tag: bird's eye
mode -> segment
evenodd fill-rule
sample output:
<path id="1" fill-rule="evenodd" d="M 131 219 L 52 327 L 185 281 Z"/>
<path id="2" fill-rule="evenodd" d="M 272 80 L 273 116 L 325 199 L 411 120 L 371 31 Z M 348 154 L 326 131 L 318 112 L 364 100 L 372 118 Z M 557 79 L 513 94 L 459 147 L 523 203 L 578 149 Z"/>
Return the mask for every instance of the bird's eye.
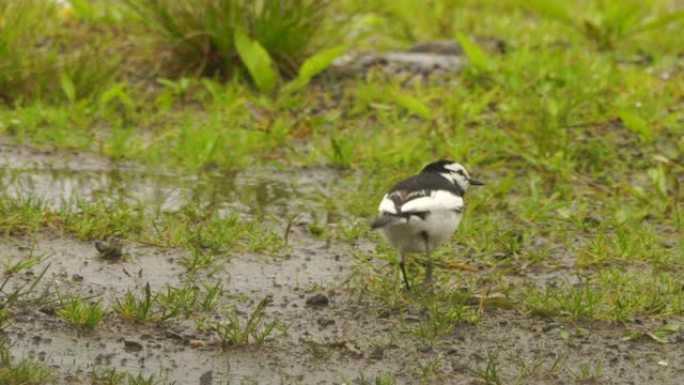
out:
<path id="1" fill-rule="evenodd" d="M 465 174 L 463 170 L 458 170 L 457 173 L 463 176 L 465 176 Z"/>

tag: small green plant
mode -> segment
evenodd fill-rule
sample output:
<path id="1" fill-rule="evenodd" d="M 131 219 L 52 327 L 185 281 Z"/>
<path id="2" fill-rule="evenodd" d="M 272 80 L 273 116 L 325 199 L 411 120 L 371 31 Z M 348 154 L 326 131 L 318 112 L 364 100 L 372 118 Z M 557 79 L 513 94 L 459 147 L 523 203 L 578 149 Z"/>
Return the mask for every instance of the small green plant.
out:
<path id="1" fill-rule="evenodd" d="M 49 34 L 50 22 L 57 17 L 55 3 L 39 0 L 7 0 L 0 2 L 0 63 L 0 103 L 7 103 L 36 92 L 40 86 L 40 82 L 45 80 L 45 75 L 40 72 L 54 67 L 54 59 L 49 53 L 33 48 Z"/>
<path id="2" fill-rule="evenodd" d="M 47 209 L 42 201 L 32 196 L 24 196 L 16 198 L 4 196 L 0 198 L 0 231 L 5 234 L 21 234 L 33 232 L 40 227 L 43 214 Z"/>
<path id="3" fill-rule="evenodd" d="M 577 371 L 570 371 L 576 381 L 583 383 L 591 383 L 600 381 L 603 377 L 602 369 L 603 365 L 599 361 L 590 360 L 589 362 L 583 363 Z"/>
<path id="4" fill-rule="evenodd" d="M 105 315 L 105 311 L 99 302 L 90 302 L 85 300 L 79 295 L 66 298 L 58 294 L 60 306 L 56 313 L 66 321 L 77 326 L 87 328 L 93 328 L 101 323 Z"/>
<path id="5" fill-rule="evenodd" d="M 123 385 L 126 378 L 126 373 L 120 372 L 113 368 L 105 370 L 94 369 L 90 374 L 90 383 L 93 385 Z"/>
<path id="6" fill-rule="evenodd" d="M 329 20 L 326 15 L 329 1 L 297 0 L 277 1 L 209 0 L 198 3 L 187 0 L 125 0 L 144 25 L 149 27 L 160 39 L 173 48 L 179 63 L 185 63 L 186 68 L 181 69 L 210 75 L 231 73 L 240 62 L 248 68 L 255 66 L 270 66 L 270 62 L 262 59 L 271 56 L 281 72 L 293 74 L 311 48 L 312 38 L 324 23 Z M 253 53 L 260 50 L 261 63 L 256 63 L 257 58 L 250 54 L 246 63 L 238 52 L 242 47 L 243 55 L 247 50 Z M 272 76 L 268 81 L 257 80 L 258 84 L 265 89 L 275 86 Z M 257 78 L 264 79 L 269 70 L 260 70 Z M 246 36 L 250 36 L 258 45 L 253 44 Z"/>
<path id="7" fill-rule="evenodd" d="M 394 374 L 390 373 L 381 373 L 374 377 L 368 378 L 363 374 L 362 374 L 357 378 L 352 382 L 359 385 L 395 385 L 396 381 Z"/>
<path id="8" fill-rule="evenodd" d="M 138 299 L 132 292 L 128 291 L 122 301 L 118 297 L 114 306 L 114 311 L 121 315 L 122 318 L 141 323 L 161 321 L 172 315 L 170 314 L 165 314 L 154 307 L 157 305 L 158 293 L 153 295 L 152 294 L 149 283 L 147 283 L 144 288 L 142 298 Z"/>
<path id="9" fill-rule="evenodd" d="M 28 359 L 22 359 L 17 362 L 11 357 L 9 342 L 4 336 L 0 336 L 0 384 L 14 385 L 35 384 L 35 385 L 48 384 L 52 376 L 52 371 L 47 367 L 41 363 Z"/>
<path id="10" fill-rule="evenodd" d="M 454 327 L 462 322 L 474 322 L 479 318 L 474 310 L 469 308 L 466 303 L 467 295 L 460 294 L 441 295 L 429 296 L 423 299 L 423 304 L 427 309 L 428 318 L 414 327 L 409 327 L 408 331 L 416 336 L 427 346 L 432 346 L 438 337 L 451 333 Z"/>
<path id="11" fill-rule="evenodd" d="M 473 368 L 469 368 L 470 372 L 471 372 L 482 380 L 483 383 L 487 385 L 501 385 L 504 383 L 500 376 L 499 369 L 498 357 L 498 353 L 488 352 L 487 356 L 487 360 L 486 364 L 484 368 L 479 367 Z"/>
<path id="12" fill-rule="evenodd" d="M 560 285 L 556 287 L 548 287 L 544 290 L 534 289 L 527 293 L 525 306 L 530 313 L 549 316 L 561 316 L 573 320 L 591 319 L 599 314 L 601 304 L 604 299 L 604 294 L 598 291 L 585 281 L 576 285 Z"/>
<path id="13" fill-rule="evenodd" d="M 392 373 L 381 373 L 376 376 L 374 381 L 375 385 L 394 385 L 396 382 L 395 375 Z"/>
<path id="14" fill-rule="evenodd" d="M 12 291 L 5 292 L 6 285 L 21 272 L 27 270 L 43 261 L 43 257 L 34 256 L 32 252 L 29 256 L 5 267 L 4 274 L 5 278 L 0 284 L 0 294 L 2 294 L 2 299 L 0 302 L 0 309 L 7 309 L 14 305 L 20 300 L 33 292 L 37 285 L 45 275 L 50 266 L 49 263 L 44 267 L 40 274 L 18 285 Z M 6 312 L 2 318 L 0 325 L 6 321 Z"/>
<path id="15" fill-rule="evenodd" d="M 573 7 L 569 3 L 558 0 L 534 0 L 521 3 L 525 7 L 550 18 L 565 23 L 578 31 L 586 38 L 592 41 L 601 49 L 613 49 L 624 40 L 646 32 L 661 30 L 671 24 L 680 23 L 684 18 L 684 11 L 678 10 L 655 14 L 654 3 L 630 0 L 618 2 L 607 1 L 589 2 L 587 7 Z M 577 14 L 577 10 L 584 10 L 584 14 Z"/>
<path id="16" fill-rule="evenodd" d="M 266 307 L 270 304 L 271 300 L 267 297 L 260 301 L 244 322 L 240 318 L 236 312 L 232 312 L 228 317 L 227 321 L 218 322 L 215 327 L 216 332 L 224 347 L 254 344 L 260 345 L 264 343 L 274 330 L 284 328 L 278 321 L 264 322 L 265 311 Z"/>
<path id="17" fill-rule="evenodd" d="M 177 288 L 171 286 L 167 286 L 166 292 L 159 293 L 157 301 L 162 308 L 166 318 L 176 316 L 180 314 L 189 317 L 197 310 L 210 311 L 215 308 L 219 296 L 223 291 L 220 281 L 213 285 L 209 285 L 203 284 L 201 288 L 195 285 L 187 284 L 183 287 Z"/>
<path id="18" fill-rule="evenodd" d="M 188 273 L 191 274 L 196 272 L 202 269 L 209 269 L 210 271 L 218 267 L 214 265 L 217 260 L 217 256 L 213 253 L 209 251 L 204 250 L 200 247 L 194 247 L 189 254 L 183 256 L 180 260 L 180 264 L 185 267 Z"/>
<path id="19" fill-rule="evenodd" d="M 127 385 L 162 385 L 168 383 L 160 379 L 156 379 L 154 375 L 146 376 L 141 373 L 136 375 L 128 374 L 127 377 Z"/>

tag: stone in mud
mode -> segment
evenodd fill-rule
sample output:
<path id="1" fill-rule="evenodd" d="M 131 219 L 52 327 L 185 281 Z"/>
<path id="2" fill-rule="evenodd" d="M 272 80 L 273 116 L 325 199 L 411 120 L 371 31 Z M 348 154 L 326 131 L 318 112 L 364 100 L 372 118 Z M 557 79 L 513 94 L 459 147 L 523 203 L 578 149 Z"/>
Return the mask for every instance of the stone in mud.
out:
<path id="1" fill-rule="evenodd" d="M 335 323 L 335 321 L 334 319 L 324 318 L 322 317 L 317 320 L 318 325 L 322 327 L 326 327 Z"/>
<path id="2" fill-rule="evenodd" d="M 124 344 L 124 350 L 128 352 L 138 352 L 143 350 L 143 346 L 139 342 L 131 340 L 127 340 L 125 339 L 123 340 Z"/>
<path id="3" fill-rule="evenodd" d="M 106 260 L 113 261 L 117 261 L 123 259 L 123 244 L 121 239 L 115 237 L 108 240 L 99 240 L 95 241 L 95 247 L 99 253 L 100 257 Z"/>
<path id="4" fill-rule="evenodd" d="M 384 358 L 384 353 L 385 349 L 383 347 L 379 346 L 378 346 L 373 349 L 369 356 L 371 359 L 378 360 Z"/>
<path id="5" fill-rule="evenodd" d="M 214 371 L 210 370 L 201 375 L 199 381 L 200 385 L 212 385 L 213 383 L 213 372 Z"/>
<path id="6" fill-rule="evenodd" d="M 326 295 L 321 293 L 318 293 L 311 296 L 306 300 L 305 305 L 308 308 L 320 308 L 325 307 L 329 305 L 329 299 Z"/>
<path id="7" fill-rule="evenodd" d="M 357 52 L 341 56 L 334 61 L 327 73 L 337 77 L 346 77 L 364 74 L 370 70 L 379 70 L 388 75 L 407 74 L 417 74 L 421 76 L 435 74 L 457 73 L 467 64 L 464 59 L 463 50 L 459 42 L 454 40 L 437 40 L 418 43 L 406 51 L 393 51 L 384 53 L 368 52 Z M 497 53 L 505 53 L 508 49 L 502 40 L 494 38 L 480 38 L 475 41 L 487 51 Z"/>

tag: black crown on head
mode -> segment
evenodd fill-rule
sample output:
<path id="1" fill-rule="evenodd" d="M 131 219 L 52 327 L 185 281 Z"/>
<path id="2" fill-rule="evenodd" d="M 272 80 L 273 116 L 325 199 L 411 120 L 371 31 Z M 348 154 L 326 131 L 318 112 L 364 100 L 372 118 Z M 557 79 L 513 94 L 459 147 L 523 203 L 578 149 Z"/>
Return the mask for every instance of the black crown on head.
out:
<path id="1" fill-rule="evenodd" d="M 424 167 L 422 171 L 420 172 L 437 172 L 439 173 L 444 172 L 448 172 L 451 170 L 445 169 L 447 165 L 455 163 L 454 161 L 448 160 L 439 160 L 434 162 L 433 162 Z"/>

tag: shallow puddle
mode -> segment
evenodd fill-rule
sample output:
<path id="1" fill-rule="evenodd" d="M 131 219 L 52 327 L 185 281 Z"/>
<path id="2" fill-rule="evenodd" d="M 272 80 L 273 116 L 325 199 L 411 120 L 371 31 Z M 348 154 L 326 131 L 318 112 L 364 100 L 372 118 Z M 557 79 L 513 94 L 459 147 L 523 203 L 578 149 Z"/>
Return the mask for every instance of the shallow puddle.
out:
<path id="1" fill-rule="evenodd" d="M 228 172 L 211 172 L 188 175 L 162 171 L 156 172 L 129 165 L 114 165 L 109 161 L 95 156 L 87 157 L 79 154 L 46 152 L 29 149 L 0 142 L 0 182 L 4 187 L 4 193 L 11 198 L 26 197 L 35 197 L 45 202 L 53 209 L 57 209 L 66 202 L 81 200 L 89 202 L 98 201 L 122 200 L 134 204 L 141 204 L 151 210 L 176 211 L 185 206 L 209 202 L 220 210 L 250 214 L 269 214 L 275 217 L 286 217 L 291 213 L 318 204 L 308 198 L 318 194 L 337 178 L 337 172 L 331 169 L 300 169 L 293 172 L 261 170 L 240 173 Z"/>

